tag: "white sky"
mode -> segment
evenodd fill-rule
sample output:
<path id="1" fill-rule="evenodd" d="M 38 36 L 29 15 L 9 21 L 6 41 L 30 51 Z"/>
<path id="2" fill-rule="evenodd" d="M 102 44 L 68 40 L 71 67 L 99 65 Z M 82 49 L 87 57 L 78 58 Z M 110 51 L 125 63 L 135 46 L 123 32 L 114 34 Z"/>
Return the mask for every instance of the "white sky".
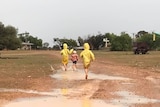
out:
<path id="1" fill-rule="evenodd" d="M 99 32 L 103 34 L 106 33 L 112 33 L 119 34 L 124 31 L 130 34 L 135 33 L 141 30 L 144 30 L 150 32 L 154 31 L 156 32 L 160 32 L 160 0 L 0 0 L 0 21 L 6 26 L 11 25 L 19 29 L 19 33 L 29 32 L 33 36 L 43 40 L 43 42 L 48 42 L 52 47 L 53 43 L 53 38 L 66 38 L 70 39 L 71 38 L 77 40 L 78 36 L 80 36 L 83 38 L 93 34 L 95 35 Z"/>

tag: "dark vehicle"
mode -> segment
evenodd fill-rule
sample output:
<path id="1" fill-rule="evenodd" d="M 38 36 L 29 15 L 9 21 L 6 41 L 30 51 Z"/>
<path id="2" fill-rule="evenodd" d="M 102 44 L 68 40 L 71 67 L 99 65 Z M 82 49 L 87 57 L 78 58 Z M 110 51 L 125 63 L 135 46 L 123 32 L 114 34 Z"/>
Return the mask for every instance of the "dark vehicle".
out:
<path id="1" fill-rule="evenodd" d="M 134 54 L 145 54 L 149 51 L 149 47 L 147 43 L 145 42 L 134 42 L 133 44 L 133 48 Z"/>

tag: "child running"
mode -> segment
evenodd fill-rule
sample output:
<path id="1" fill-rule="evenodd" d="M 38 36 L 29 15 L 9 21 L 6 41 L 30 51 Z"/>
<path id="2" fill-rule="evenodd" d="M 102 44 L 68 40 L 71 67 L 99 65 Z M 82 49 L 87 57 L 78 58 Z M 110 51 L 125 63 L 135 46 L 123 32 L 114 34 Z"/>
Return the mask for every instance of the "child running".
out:
<path id="1" fill-rule="evenodd" d="M 77 66 L 76 66 L 78 59 L 78 55 L 76 51 L 74 50 L 71 56 L 71 60 L 73 64 L 72 67 L 73 71 L 76 71 L 77 70 Z"/>
<path id="2" fill-rule="evenodd" d="M 86 81 L 88 78 L 88 69 L 91 63 L 91 61 L 94 61 L 95 59 L 95 57 L 93 53 L 90 49 L 90 47 L 88 43 L 84 43 L 84 49 L 80 54 L 81 59 L 82 58 L 85 72 L 86 75 L 85 76 Z"/>
<path id="3" fill-rule="evenodd" d="M 60 53 L 62 56 L 62 63 L 64 67 L 64 70 L 67 71 L 67 66 L 69 58 L 69 54 L 71 54 L 73 50 L 74 49 L 69 50 L 68 47 L 68 46 L 65 42 L 63 45 L 63 48 L 60 52 Z"/>

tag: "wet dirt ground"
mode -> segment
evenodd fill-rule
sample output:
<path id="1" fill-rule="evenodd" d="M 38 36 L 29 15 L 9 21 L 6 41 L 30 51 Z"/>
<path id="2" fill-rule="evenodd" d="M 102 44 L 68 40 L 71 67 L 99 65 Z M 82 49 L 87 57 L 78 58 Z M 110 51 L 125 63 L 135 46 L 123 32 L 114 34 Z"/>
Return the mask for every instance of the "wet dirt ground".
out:
<path id="1" fill-rule="evenodd" d="M 50 107 L 106 107 L 160 107 L 160 74 L 155 72 L 150 71 L 145 69 L 138 69 L 134 67 L 123 66 L 121 65 L 105 61 L 105 63 L 103 63 L 97 60 L 98 61 L 93 62 L 90 68 L 89 76 L 88 80 L 85 80 L 85 75 L 81 63 L 78 63 L 78 67 L 77 71 L 73 71 L 71 67 L 71 62 L 69 63 L 67 72 L 62 69 L 54 70 L 52 75 L 49 76 L 54 80 L 54 85 L 51 91 L 40 91 L 32 90 L 10 89 L 0 89 L 0 92 L 10 92 L 30 94 L 35 94 L 40 96 L 28 97 L 21 98 L 10 101 L 1 100 L 1 107 L 45 107 L 43 106 Z M 51 65 L 51 69 L 53 69 Z M 53 83 L 48 83 L 51 84 Z"/>

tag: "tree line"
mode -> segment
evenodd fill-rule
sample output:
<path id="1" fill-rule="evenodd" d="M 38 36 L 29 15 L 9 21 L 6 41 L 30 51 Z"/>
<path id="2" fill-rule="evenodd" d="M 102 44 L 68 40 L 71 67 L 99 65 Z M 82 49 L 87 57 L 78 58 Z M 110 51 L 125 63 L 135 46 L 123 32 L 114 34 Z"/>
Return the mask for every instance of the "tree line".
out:
<path id="1" fill-rule="evenodd" d="M 110 42 L 107 43 L 110 50 L 113 51 L 131 51 L 133 47 L 133 43 L 136 42 L 146 42 L 144 43 L 148 44 L 150 50 L 160 50 L 160 35 L 156 34 L 156 40 L 153 40 L 153 33 L 155 32 L 150 33 L 142 30 L 142 31 L 137 32 L 136 34 L 130 35 L 129 34 L 125 32 L 121 32 L 120 36 L 113 33 L 108 33 L 102 34 L 100 33 L 96 35 L 87 35 L 89 36 L 85 39 L 79 36 L 77 41 L 79 42 L 77 44 L 76 40 L 70 39 L 66 39 L 54 38 L 54 42 L 57 44 L 52 48 L 57 48 L 61 47 L 63 43 L 66 43 L 71 47 L 83 46 L 84 43 L 87 42 L 90 44 L 91 48 L 92 49 L 97 50 L 101 49 L 105 47 L 106 41 L 103 40 L 106 39 Z"/>
<path id="2" fill-rule="evenodd" d="M 64 38 L 53 38 L 53 43 L 54 41 L 55 45 L 53 45 L 52 49 L 61 49 L 63 43 L 67 43 L 70 49 L 71 48 L 84 46 L 82 45 L 86 42 L 90 43 L 91 49 L 98 50 L 104 48 L 106 45 L 106 40 L 105 42 L 106 38 L 108 42 L 107 43 L 108 46 L 111 51 L 128 51 L 132 50 L 133 41 L 134 42 L 143 42 L 147 43 L 150 49 L 153 50 L 160 50 L 160 35 L 159 35 L 156 33 L 152 32 L 150 33 L 142 30 L 138 32 L 133 35 L 129 35 L 129 34 L 125 32 L 121 32 L 120 35 L 117 35 L 113 33 L 107 33 L 103 34 L 99 33 L 95 35 L 88 35 L 87 38 L 83 38 L 80 36 L 78 36 L 77 40 Z M 37 38 L 32 36 L 27 32 L 19 34 L 18 35 L 18 31 L 15 27 L 8 25 L 10 26 L 4 26 L 4 25 L 1 21 L 0 23 L 0 50 L 5 50 L 3 49 L 11 50 L 15 50 L 22 47 L 22 43 L 25 42 L 29 42 L 34 44 L 33 46 L 32 44 L 32 49 L 48 49 L 49 43 L 45 42 L 44 44 L 42 40 L 42 39 Z M 153 34 L 156 34 L 155 40 L 153 40 Z"/>
<path id="3" fill-rule="evenodd" d="M 37 48 L 42 47 L 42 40 L 36 37 L 34 37 L 30 35 L 28 35 L 30 34 L 26 32 L 24 33 L 18 34 L 18 30 L 14 27 L 10 25 L 6 26 L 1 22 L 0 23 L 0 50 L 5 50 L 3 49 L 10 50 L 14 50 L 18 49 L 22 47 L 22 43 L 25 42 L 29 42 L 35 44 L 31 47 L 34 49 L 39 49 Z"/>

